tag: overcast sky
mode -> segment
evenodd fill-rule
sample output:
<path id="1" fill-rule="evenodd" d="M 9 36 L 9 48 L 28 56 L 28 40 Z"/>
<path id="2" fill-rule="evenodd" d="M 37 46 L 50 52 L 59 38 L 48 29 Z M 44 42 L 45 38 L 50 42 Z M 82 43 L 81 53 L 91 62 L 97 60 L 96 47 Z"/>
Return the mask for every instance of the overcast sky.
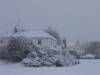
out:
<path id="1" fill-rule="evenodd" d="M 17 20 L 20 19 L 21 19 L 24 26 L 29 28 L 32 29 L 44 29 L 48 26 L 50 25 L 60 32 L 62 36 L 67 38 L 71 40 L 74 40 L 79 39 L 83 41 L 92 40 L 100 40 L 100 0 L 0 0 L 0 33 L 1 35 L 4 31 L 8 31 L 10 30 L 17 24 Z"/>

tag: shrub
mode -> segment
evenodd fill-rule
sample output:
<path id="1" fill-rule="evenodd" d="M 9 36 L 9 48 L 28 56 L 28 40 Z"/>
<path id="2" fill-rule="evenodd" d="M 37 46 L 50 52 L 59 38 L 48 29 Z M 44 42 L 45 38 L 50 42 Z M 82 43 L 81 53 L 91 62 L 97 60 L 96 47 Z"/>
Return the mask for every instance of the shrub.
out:
<path id="1" fill-rule="evenodd" d="M 22 61 L 22 59 L 26 58 L 27 55 L 31 52 L 33 47 L 34 47 L 32 43 L 29 39 L 27 39 L 24 37 L 11 37 L 8 42 L 7 50 L 8 52 L 7 60 L 10 61 L 14 62 L 18 62 Z"/>
<path id="2" fill-rule="evenodd" d="M 80 58 L 80 55 L 76 52 L 78 51 L 69 51 L 70 54 L 75 56 L 76 58 Z"/>
<path id="3" fill-rule="evenodd" d="M 7 46 L 3 45 L 5 46 L 0 46 L 0 59 L 5 60 L 7 57 L 7 53 L 8 55 L 7 50 Z"/>
<path id="4" fill-rule="evenodd" d="M 73 65 L 77 64 L 76 59 L 74 57 L 70 56 L 68 52 L 66 51 L 65 50 L 63 55 L 63 50 L 59 50 L 61 51 L 54 49 L 50 49 L 38 48 L 34 48 L 33 52 L 30 53 L 22 62 L 23 65 L 26 66 L 33 67 L 48 66 L 52 66 L 61 67 L 66 66 Z"/>

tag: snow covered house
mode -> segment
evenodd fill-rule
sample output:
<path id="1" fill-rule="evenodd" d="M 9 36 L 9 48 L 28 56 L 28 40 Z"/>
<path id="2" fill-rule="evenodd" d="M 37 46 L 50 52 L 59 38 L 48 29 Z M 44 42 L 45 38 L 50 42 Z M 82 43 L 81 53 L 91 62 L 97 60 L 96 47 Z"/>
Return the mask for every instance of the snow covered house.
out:
<path id="1" fill-rule="evenodd" d="M 6 34 L 3 39 L 4 39 L 4 43 L 7 43 L 7 40 L 6 42 L 7 38 L 12 37 L 17 37 L 22 36 L 31 40 L 32 40 L 33 44 L 37 46 L 42 46 L 46 47 L 55 48 L 57 45 L 57 40 L 53 37 L 47 33 L 43 31 L 37 31 L 31 30 L 33 31 L 29 30 L 25 30 L 18 27 L 15 27 L 13 32 Z M 5 38 L 6 38 L 6 39 L 5 39 Z"/>
<path id="2" fill-rule="evenodd" d="M 47 33 L 43 31 L 21 31 L 23 32 L 18 32 L 12 35 L 12 36 L 16 37 L 14 36 L 18 37 L 16 36 L 23 36 L 31 40 L 32 40 L 33 44 L 37 46 L 41 46 L 50 47 L 56 47 L 57 45 L 57 40 L 53 37 L 51 36 Z"/>

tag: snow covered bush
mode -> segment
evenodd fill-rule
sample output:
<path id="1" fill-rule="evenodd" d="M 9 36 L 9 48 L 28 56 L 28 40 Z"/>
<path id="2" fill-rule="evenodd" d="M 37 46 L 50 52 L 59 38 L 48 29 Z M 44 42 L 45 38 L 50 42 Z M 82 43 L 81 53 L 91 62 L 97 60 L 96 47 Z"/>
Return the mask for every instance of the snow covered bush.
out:
<path id="1" fill-rule="evenodd" d="M 0 41 L 0 59 L 5 60 L 6 60 L 8 52 L 7 49 L 8 42 L 9 38 L 7 37 L 3 37 L 5 38 L 1 38 Z"/>
<path id="2" fill-rule="evenodd" d="M 34 47 L 34 51 L 30 53 L 27 57 L 28 58 L 25 58 L 22 62 L 23 65 L 24 63 L 24 66 L 33 67 L 48 66 L 52 66 L 61 67 L 66 66 L 73 65 L 78 63 L 75 58 L 70 55 L 69 54 L 67 51 L 64 51 L 64 52 L 61 50 L 52 49 L 48 48 L 49 49 L 45 48 L 47 49 L 41 48 L 36 47 L 35 49 Z"/>
<path id="3" fill-rule="evenodd" d="M 95 55 L 91 54 L 86 54 L 80 57 L 82 59 L 95 59 Z"/>
<path id="4" fill-rule="evenodd" d="M 26 57 L 32 50 L 34 46 L 33 46 L 32 42 L 28 39 L 27 39 L 24 37 L 10 37 L 8 42 L 7 51 L 8 52 L 7 56 L 7 60 L 10 61 L 14 62 L 18 62 L 22 61 L 22 59 L 26 58 Z"/>
<path id="5" fill-rule="evenodd" d="M 0 46 L 0 59 L 5 60 L 7 56 L 8 52 L 7 54 L 7 46 L 3 45 L 5 46 Z"/>
<path id="6" fill-rule="evenodd" d="M 78 59 L 79 59 L 81 55 L 77 53 L 79 52 L 72 50 L 68 52 L 70 53 L 70 54 L 74 56 Z"/>

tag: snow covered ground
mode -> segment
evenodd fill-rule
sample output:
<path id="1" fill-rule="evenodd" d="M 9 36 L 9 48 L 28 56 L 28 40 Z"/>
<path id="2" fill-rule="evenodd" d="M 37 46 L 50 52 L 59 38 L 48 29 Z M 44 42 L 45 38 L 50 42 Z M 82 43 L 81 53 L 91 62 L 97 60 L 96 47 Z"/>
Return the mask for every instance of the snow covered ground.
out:
<path id="1" fill-rule="evenodd" d="M 73 66 L 69 67 L 57 68 L 52 67 L 48 68 L 47 67 L 35 68 L 24 67 L 18 64 L 11 64 L 7 65 L 9 64 L 5 64 L 1 62 L 0 63 L 0 75 L 100 75 L 100 60 L 81 60 L 80 64 L 78 65 Z"/>

